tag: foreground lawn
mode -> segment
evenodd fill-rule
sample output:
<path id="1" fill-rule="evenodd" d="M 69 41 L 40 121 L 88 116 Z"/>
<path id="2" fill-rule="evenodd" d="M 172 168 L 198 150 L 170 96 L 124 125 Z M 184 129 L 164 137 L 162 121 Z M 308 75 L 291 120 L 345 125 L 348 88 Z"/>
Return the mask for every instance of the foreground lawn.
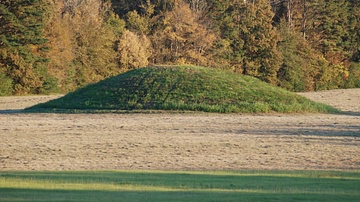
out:
<path id="1" fill-rule="evenodd" d="M 90 171 L 76 172 L 72 171 L 60 172 L 4 172 L 0 173 L 0 201 L 121 201 L 360 201 L 360 171 L 346 172 L 324 171 L 216 171 L 212 172 L 168 171 Z"/>

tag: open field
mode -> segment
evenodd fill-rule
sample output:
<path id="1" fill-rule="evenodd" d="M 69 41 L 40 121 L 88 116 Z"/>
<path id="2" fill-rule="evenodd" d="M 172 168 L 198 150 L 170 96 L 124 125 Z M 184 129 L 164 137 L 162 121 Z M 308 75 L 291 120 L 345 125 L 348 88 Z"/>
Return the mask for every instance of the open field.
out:
<path id="1" fill-rule="evenodd" d="M 360 168 L 360 89 L 349 89 L 307 93 L 302 93 L 307 97 L 327 103 L 346 111 L 344 114 L 270 114 L 263 115 L 241 114 L 208 114 L 204 113 L 146 114 L 31 114 L 17 113 L 19 109 L 41 102 L 58 97 L 50 96 L 0 97 L 0 170 L 98 170 L 129 169 L 174 170 L 228 170 L 251 169 L 308 170 L 343 170 Z"/>

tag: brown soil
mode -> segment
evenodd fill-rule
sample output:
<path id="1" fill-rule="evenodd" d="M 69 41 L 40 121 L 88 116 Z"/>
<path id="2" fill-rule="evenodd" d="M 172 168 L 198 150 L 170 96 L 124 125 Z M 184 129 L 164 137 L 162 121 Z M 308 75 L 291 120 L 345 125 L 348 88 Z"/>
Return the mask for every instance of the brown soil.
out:
<path id="1" fill-rule="evenodd" d="M 104 170 L 127 169 L 193 170 L 264 169 L 293 169 L 297 170 L 310 169 L 337 170 L 360 169 L 360 89 L 350 89 L 305 93 L 300 93 L 311 99 L 327 103 L 346 111 L 344 114 L 278 114 L 262 115 L 240 114 L 208 114 L 204 113 L 186 114 L 31 114 L 18 113 L 20 109 L 60 96 L 0 97 L 0 170 Z"/>

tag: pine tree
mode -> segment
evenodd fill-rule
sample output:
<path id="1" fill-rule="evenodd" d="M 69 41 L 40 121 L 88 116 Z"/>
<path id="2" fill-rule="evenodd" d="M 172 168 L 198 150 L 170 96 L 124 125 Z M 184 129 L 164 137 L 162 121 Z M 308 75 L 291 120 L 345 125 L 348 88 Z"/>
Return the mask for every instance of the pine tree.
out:
<path id="1" fill-rule="evenodd" d="M 349 26 L 350 24 L 349 31 L 349 39 L 348 37 L 349 43 L 349 49 L 351 56 L 350 56 L 352 61 L 356 62 L 360 62 L 360 1 L 356 0 L 349 0 L 350 11 L 349 18 Z"/>
<path id="2" fill-rule="evenodd" d="M 329 68 L 326 68 L 331 72 L 329 75 L 332 84 L 329 88 L 341 86 L 343 81 L 348 76 L 348 69 L 350 65 L 349 60 L 349 56 L 346 50 L 349 46 L 349 14 L 350 12 L 348 4 L 345 0 L 334 1 L 322 0 L 318 0 L 310 4 L 309 11 L 312 16 L 311 23 L 313 24 L 309 28 L 308 39 L 314 48 L 321 52 L 329 63 Z"/>
<path id="3" fill-rule="evenodd" d="M 16 94 L 39 93 L 48 91 L 56 86 L 56 81 L 51 78 L 48 73 L 46 67 L 48 60 L 43 56 L 47 49 L 45 45 L 47 41 L 43 36 L 43 31 L 46 18 L 47 20 L 48 5 L 46 1 L 42 0 L 6 0 L 1 2 L 0 7 L 0 66 L 1 70 L 0 71 L 12 80 L 13 87 L 13 93 Z"/>
<path id="4" fill-rule="evenodd" d="M 279 30 L 281 34 L 281 41 L 279 44 L 279 49 L 282 53 L 283 59 L 281 67 L 277 74 L 279 81 L 279 86 L 287 89 L 293 91 L 312 91 L 316 89 L 316 82 L 319 82 L 321 75 L 320 69 L 326 69 L 327 63 L 320 52 L 313 49 L 310 45 L 302 36 L 300 32 L 294 32 L 292 28 L 287 25 L 289 24 L 281 23 L 279 26 Z"/>
<path id="5" fill-rule="evenodd" d="M 209 11 L 207 15 L 212 21 L 211 25 L 213 30 L 217 33 L 219 33 L 219 36 L 216 42 L 215 50 L 213 50 L 214 54 L 221 63 L 220 67 L 223 68 L 230 69 L 235 72 L 243 73 L 243 63 L 245 51 L 243 50 L 244 42 L 240 33 L 241 27 L 241 19 L 244 15 L 240 13 L 240 9 L 241 3 L 237 1 L 227 0 L 210 0 L 209 3 Z"/>
<path id="6" fill-rule="evenodd" d="M 272 12 L 270 3 L 266 0 L 260 0 L 249 3 L 243 1 L 213 0 L 210 5 L 211 12 L 210 13 L 211 18 L 216 20 L 215 27 L 221 34 L 221 38 L 230 44 L 231 51 L 226 53 L 223 57 L 228 59 L 233 70 L 240 73 L 258 77 L 268 82 L 273 83 L 277 82 L 276 73 L 280 69 L 281 59 L 281 53 L 276 49 L 279 36 L 276 29 L 272 25 L 274 13 Z"/>
<path id="7" fill-rule="evenodd" d="M 244 42 L 243 50 L 245 51 L 244 64 L 244 74 L 246 74 L 258 77 L 265 81 L 276 84 L 277 80 L 276 76 L 277 72 L 280 68 L 282 54 L 277 49 L 277 44 L 280 38 L 278 32 L 272 24 L 272 21 L 274 14 L 268 1 L 266 0 L 258 0 L 255 4 L 249 3 L 245 4 L 241 7 L 241 11 L 244 15 L 241 21 L 241 29 L 240 33 Z"/>

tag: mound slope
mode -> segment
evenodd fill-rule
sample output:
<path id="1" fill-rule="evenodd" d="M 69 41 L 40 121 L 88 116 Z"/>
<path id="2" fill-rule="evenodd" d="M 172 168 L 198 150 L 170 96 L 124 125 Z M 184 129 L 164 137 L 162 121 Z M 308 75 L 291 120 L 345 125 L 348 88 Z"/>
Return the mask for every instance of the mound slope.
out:
<path id="1" fill-rule="evenodd" d="M 304 97 L 277 87 L 270 85 L 255 78 L 221 70 L 200 67 L 188 66 L 154 66 L 133 70 L 104 80 L 94 84 L 92 84 L 68 94 L 58 99 L 54 100 L 28 108 L 29 111 L 54 111 L 83 110 L 103 111 L 118 110 L 175 110 L 217 112 L 231 112 L 235 113 L 244 112 L 333 112 L 337 110 L 324 104 L 314 102 Z"/>

